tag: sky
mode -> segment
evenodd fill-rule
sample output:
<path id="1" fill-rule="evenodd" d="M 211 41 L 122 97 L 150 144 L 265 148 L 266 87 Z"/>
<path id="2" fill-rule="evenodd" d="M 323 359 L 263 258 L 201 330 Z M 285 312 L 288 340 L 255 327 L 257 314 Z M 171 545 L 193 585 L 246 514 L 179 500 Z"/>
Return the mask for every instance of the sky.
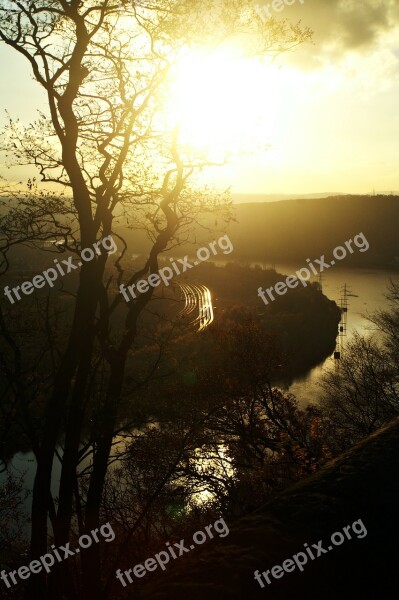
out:
<path id="1" fill-rule="evenodd" d="M 230 186 L 235 193 L 264 194 L 282 193 L 295 194 L 334 192 L 358 194 L 399 189 L 399 2 L 395 0 L 303 0 L 297 0 L 277 15 L 309 27 L 314 30 L 313 42 L 280 57 L 271 65 L 230 63 L 223 56 L 200 64 L 197 58 L 181 69 L 181 82 L 177 89 L 179 102 L 185 105 L 181 110 L 187 126 L 187 140 L 197 142 L 209 133 L 209 144 L 220 143 L 233 154 L 230 164 L 223 168 L 206 171 L 206 178 L 224 189 Z M 42 89 L 32 80 L 25 60 L 0 44 L 0 60 L 3 85 L 0 94 L 0 107 L 26 123 L 34 118 L 35 110 L 46 105 Z M 246 115 L 238 127 L 234 118 L 237 113 L 237 102 L 241 113 Z M 234 152 L 238 136 L 243 143 L 241 151 Z M 253 77 L 250 93 L 243 93 L 248 87 L 247 76 Z M 244 82 L 237 93 L 237 83 Z M 22 168 L 18 176 L 25 176 Z M 258 5 L 267 7 L 267 1 Z"/>

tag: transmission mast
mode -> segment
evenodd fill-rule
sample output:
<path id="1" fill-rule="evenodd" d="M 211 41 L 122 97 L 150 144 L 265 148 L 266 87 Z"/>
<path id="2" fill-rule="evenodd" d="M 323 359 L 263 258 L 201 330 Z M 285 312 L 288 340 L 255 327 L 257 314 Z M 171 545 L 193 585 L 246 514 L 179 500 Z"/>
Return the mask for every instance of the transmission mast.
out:
<path id="1" fill-rule="evenodd" d="M 342 291 L 343 295 L 340 300 L 340 308 L 341 318 L 339 323 L 338 332 L 338 337 L 336 343 L 336 348 L 334 354 L 334 359 L 338 361 L 340 360 L 343 353 L 344 347 L 344 339 L 347 334 L 347 327 L 348 301 L 348 291 L 346 283 L 345 283 Z"/>

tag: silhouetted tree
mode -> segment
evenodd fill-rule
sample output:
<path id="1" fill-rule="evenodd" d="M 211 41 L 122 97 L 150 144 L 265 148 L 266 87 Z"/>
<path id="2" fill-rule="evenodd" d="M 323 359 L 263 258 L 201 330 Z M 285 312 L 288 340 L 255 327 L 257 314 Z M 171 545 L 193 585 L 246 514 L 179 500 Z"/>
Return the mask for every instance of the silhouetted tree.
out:
<path id="1" fill-rule="evenodd" d="M 27 60 L 34 78 L 46 93 L 48 106 L 35 123 L 25 128 L 11 119 L 7 128 L 8 148 L 18 163 L 36 165 L 42 182 L 66 190 L 65 196 L 42 198 L 43 211 L 33 188 L 29 199 L 19 189 L 12 192 L 11 209 L 18 218 L 19 232 L 7 228 L 2 257 L 6 261 L 10 245 L 41 240 L 52 234 L 65 242 L 61 250 L 79 256 L 81 250 L 112 234 L 120 241 L 122 256 L 114 263 L 117 283 L 123 281 L 126 246 L 115 230 L 118 219 L 148 231 L 152 246 L 147 258 L 134 273 L 130 268 L 124 280 L 131 284 L 158 271 L 160 253 L 178 242 L 197 212 L 223 207 L 213 195 L 207 200 L 189 188 L 189 178 L 209 162 L 187 155 L 179 145 L 178 131 L 161 133 L 157 116 L 164 99 L 169 69 L 186 48 L 206 42 L 216 44 L 232 35 L 250 31 L 259 40 L 253 52 L 274 53 L 292 47 L 309 37 L 309 32 L 283 22 L 266 25 L 254 16 L 252 2 L 223 1 L 216 4 L 202 0 L 156 0 L 150 3 L 103 0 L 69 0 L 0 1 L 0 40 Z M 38 463 L 33 492 L 31 555 L 34 559 L 47 552 L 49 516 L 56 544 L 65 544 L 70 537 L 75 502 L 82 507 L 81 532 L 87 532 L 99 526 L 101 501 L 114 437 L 119 428 L 118 417 L 129 352 L 137 336 L 140 317 L 153 295 L 153 288 L 126 306 L 123 331 L 113 331 L 113 319 L 120 308 L 121 296 L 114 293 L 109 276 L 110 258 L 106 250 L 82 265 L 73 302 L 65 336 L 53 344 L 54 327 L 47 330 L 49 350 L 30 362 L 30 376 L 20 367 L 25 357 L 18 332 L 5 322 L 2 328 L 8 348 L 13 352 L 13 363 L 7 378 L 12 385 L 9 391 L 25 424 Z M 31 600 L 79 595 L 68 575 L 68 561 L 63 562 L 49 580 L 41 573 L 29 579 Z M 82 555 L 84 597 L 105 598 L 100 576 L 100 547 L 96 543 Z M 87 436 L 94 454 L 85 498 L 79 498 L 77 474 L 82 455 L 87 450 Z M 64 439 L 57 505 L 51 493 L 52 468 L 61 434 Z M 42 408 L 39 420 L 34 418 L 38 405 L 32 406 L 32 394 L 26 397 L 26 383 L 37 376 L 35 392 Z M 26 221 L 28 200 L 35 209 Z M 3 189 L 9 203 L 10 187 Z M 48 311 L 43 323 L 51 323 Z"/>

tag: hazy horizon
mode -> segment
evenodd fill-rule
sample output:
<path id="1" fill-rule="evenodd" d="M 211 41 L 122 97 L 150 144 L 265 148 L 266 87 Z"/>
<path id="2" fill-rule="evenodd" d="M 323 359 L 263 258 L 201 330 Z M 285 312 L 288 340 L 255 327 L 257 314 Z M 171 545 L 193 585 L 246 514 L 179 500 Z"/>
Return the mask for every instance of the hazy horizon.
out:
<path id="1" fill-rule="evenodd" d="M 378 191 L 376 190 L 369 193 L 363 193 L 353 194 L 345 192 L 327 192 L 313 193 L 293 194 L 281 192 L 279 193 L 267 193 L 269 192 L 261 193 L 232 193 L 232 198 L 234 203 L 265 202 L 272 202 L 288 200 L 309 199 L 320 199 L 340 196 L 361 197 L 386 196 L 399 196 L 399 191 L 394 191 L 390 192 L 386 191 Z"/>

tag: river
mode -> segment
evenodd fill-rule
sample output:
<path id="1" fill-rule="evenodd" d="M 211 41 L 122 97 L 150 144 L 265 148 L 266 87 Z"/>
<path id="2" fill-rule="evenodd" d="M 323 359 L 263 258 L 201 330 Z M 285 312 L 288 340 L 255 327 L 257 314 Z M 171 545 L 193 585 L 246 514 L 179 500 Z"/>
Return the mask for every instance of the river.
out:
<path id="1" fill-rule="evenodd" d="M 385 296 L 390 279 L 399 278 L 399 269 L 357 269 L 331 268 L 323 274 L 322 284 L 323 292 L 328 298 L 336 301 L 340 306 L 340 300 L 343 296 L 343 288 L 346 283 L 348 294 L 347 335 L 344 339 L 344 346 L 351 338 L 355 330 L 361 334 L 373 334 L 373 325 L 368 321 L 367 316 L 378 310 L 388 306 Z M 334 366 L 334 358 L 331 356 L 304 376 L 295 380 L 288 390 L 298 398 L 302 405 L 311 402 L 317 402 L 320 392 L 319 383 L 323 373 Z M 276 268 L 278 272 L 286 274 L 294 273 L 302 265 L 283 265 L 279 264 Z"/>
<path id="2" fill-rule="evenodd" d="M 384 296 L 390 278 L 399 278 L 399 271 L 393 269 L 379 270 L 375 269 L 361 270 L 336 268 L 327 270 L 322 282 L 324 295 L 338 303 L 342 295 L 342 288 L 346 284 L 351 295 L 348 299 L 347 340 L 351 338 L 355 329 L 360 333 L 371 333 L 372 329 L 366 315 L 387 306 L 387 302 Z M 317 402 L 319 394 L 319 384 L 322 373 L 327 369 L 333 366 L 334 359 L 330 357 L 325 360 L 323 364 L 314 368 L 305 376 L 297 380 L 290 386 L 289 391 L 296 395 L 301 405 L 311 402 Z M 32 452 L 25 453 L 19 452 L 13 458 L 11 462 L 11 471 L 15 474 L 24 474 L 25 485 L 29 489 L 33 489 L 33 482 L 36 469 L 34 457 Z M 276 268 L 279 273 L 289 274 L 294 273 L 301 265 L 278 264 Z M 60 470 L 59 460 L 55 458 L 53 483 L 55 492 Z M 5 474 L 0 475 L 0 484 L 5 478 Z"/>

